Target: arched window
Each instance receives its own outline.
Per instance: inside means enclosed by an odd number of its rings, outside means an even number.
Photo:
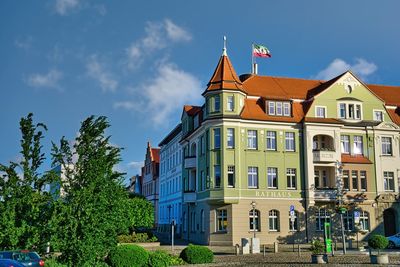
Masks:
[[[343,219],[344,229],[347,231],[353,231],[354,229],[354,228],[353,211],[346,211],[343,215]]]
[[[370,230],[369,225],[369,213],[365,211],[360,211],[360,226],[361,230],[368,231]]]
[[[250,231],[260,231],[260,212],[257,210],[250,210],[249,215],[249,227]]]
[[[270,210],[269,213],[269,231],[279,231],[279,211],[277,210]]]
[[[292,216],[289,211],[289,231],[294,232],[299,230],[298,227],[298,212],[296,211],[295,210]]]
[[[315,216],[316,218],[316,231],[323,231],[324,229],[324,223],[326,222],[330,222],[330,212],[323,208],[319,208],[321,209],[317,209],[316,212]]]

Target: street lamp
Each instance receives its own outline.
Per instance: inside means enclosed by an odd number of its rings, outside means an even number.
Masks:
[[[336,174],[337,190],[336,195],[338,199],[339,205],[338,212],[339,210],[341,224],[342,242],[343,250],[343,254],[346,254],[346,243],[344,227],[343,212],[344,211],[342,206],[343,204],[343,196],[344,194],[343,189],[342,168],[342,163],[338,161],[336,161]]]
[[[256,238],[256,229],[255,214],[256,203],[257,202],[253,201],[251,203],[253,214],[253,222],[252,220],[253,228],[253,238]]]

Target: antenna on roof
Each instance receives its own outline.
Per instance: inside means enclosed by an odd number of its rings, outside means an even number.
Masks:
[[[221,55],[226,56],[227,56],[227,54],[226,49],[227,51],[226,44],[226,37],[224,34],[223,39],[223,54]]]

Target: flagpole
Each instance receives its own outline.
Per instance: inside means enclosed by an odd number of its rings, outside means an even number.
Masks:
[[[254,68],[253,70],[254,66],[254,41],[252,44],[251,54],[252,58],[251,65],[251,74],[254,74]]]

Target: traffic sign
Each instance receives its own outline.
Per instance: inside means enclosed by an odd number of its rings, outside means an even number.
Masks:
[[[360,219],[360,212],[356,210],[355,212],[354,210],[354,223],[357,224],[359,223]]]
[[[290,216],[294,216],[295,215],[295,211],[294,210],[290,210]]]
[[[290,211],[294,211],[295,209],[294,205],[290,205]]]

